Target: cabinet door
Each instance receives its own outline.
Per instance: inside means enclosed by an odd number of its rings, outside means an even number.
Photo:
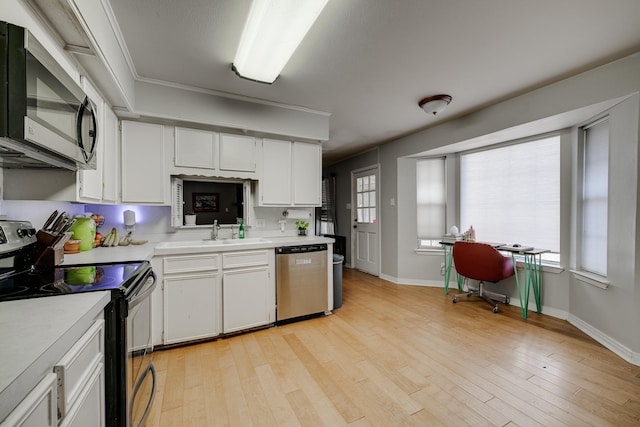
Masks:
[[[293,201],[295,205],[304,205],[321,206],[321,145],[312,143],[293,142],[293,171],[294,199]]]
[[[191,274],[180,276],[164,278],[164,343],[169,344],[215,336],[220,333],[220,296],[221,290],[218,274]]]
[[[165,183],[169,179],[164,173],[164,129],[162,125],[134,122],[122,121],[122,203],[164,203]]]
[[[255,154],[255,138],[242,135],[220,134],[220,170],[232,171],[255,172],[256,167]]]
[[[103,427],[105,424],[105,402],[104,367],[103,363],[99,363],[88,379],[75,405],[71,407],[68,413],[61,421],[60,427],[83,427],[88,426]]]
[[[103,134],[104,118],[104,102],[102,98],[86,78],[82,77],[82,84],[85,92],[95,105],[95,114],[97,130],[96,147],[95,153],[96,159],[96,170],[80,170],[78,173],[78,195],[80,201],[100,202],[102,200],[103,188],[103,167],[104,145],[105,138]]]
[[[3,427],[15,426],[26,427],[50,427],[57,426],[56,386],[56,375],[53,373],[48,373],[40,382],[11,413],[0,424]]]
[[[105,104],[104,107],[104,120],[102,128],[103,155],[102,176],[103,176],[102,197],[103,202],[110,202],[115,203],[117,200],[117,191],[119,182],[118,165],[118,140],[119,136],[118,131],[118,119],[112,110]]]
[[[218,138],[218,133],[209,131],[183,128],[177,127],[175,131],[175,154],[174,165],[180,167],[189,167],[207,169],[213,170],[216,169],[216,157]]]
[[[275,321],[274,311],[275,307],[275,290],[270,282],[268,266],[252,268],[224,271],[223,276],[223,332],[228,333],[269,324]]]
[[[259,185],[259,204],[264,205],[282,205],[289,206],[292,202],[292,143],[287,141],[268,139],[263,139],[263,161],[262,166],[263,170]]]

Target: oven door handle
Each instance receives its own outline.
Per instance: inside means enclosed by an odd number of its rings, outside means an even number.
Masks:
[[[134,307],[140,303],[152,293],[156,286],[157,277],[153,271],[151,270],[146,277],[145,283],[136,294],[132,296],[131,300],[129,302],[129,307],[130,309]]]
[[[144,373],[138,378],[134,386],[130,402],[129,419],[128,426],[134,427],[133,425],[134,420],[132,419],[133,413],[132,413],[135,400],[137,394],[146,376],[150,373],[152,377],[152,387],[149,398],[144,411],[137,426],[135,427],[139,427],[143,425],[145,420],[149,413],[154,400],[156,390],[156,386],[157,380],[155,367],[152,361],[148,366]]]

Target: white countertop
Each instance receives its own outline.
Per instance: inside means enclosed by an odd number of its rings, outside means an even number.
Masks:
[[[65,254],[63,265],[84,264],[149,260],[155,255],[166,255],[186,253],[219,252],[225,252],[252,249],[274,248],[282,246],[309,245],[307,244],[333,243],[335,239],[319,236],[285,236],[283,237],[264,237],[260,242],[250,238],[245,241],[238,239],[233,240],[231,244],[210,244],[210,240],[171,241],[171,243],[184,243],[184,245],[163,247],[163,242],[151,242],[140,245],[135,245],[111,247],[101,247],[76,254]]]
[[[92,323],[93,319],[101,313],[110,300],[110,293],[106,291],[88,293],[0,302],[0,420],[4,419],[10,412],[47,373],[52,372],[52,367],[81,336]]]

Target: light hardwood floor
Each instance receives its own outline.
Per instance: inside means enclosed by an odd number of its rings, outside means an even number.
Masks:
[[[500,305],[501,312],[494,314],[484,301],[462,301],[454,305],[441,288],[399,286],[353,270],[344,269],[344,305],[331,315],[209,342],[155,352],[154,361],[158,372],[159,386],[147,426],[402,426],[481,426],[486,425],[509,426],[640,426],[640,367],[628,363],[597,343],[565,321],[531,312],[527,320],[521,319],[519,307]]]

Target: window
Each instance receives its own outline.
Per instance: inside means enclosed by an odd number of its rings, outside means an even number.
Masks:
[[[363,223],[374,224],[377,222],[376,195],[376,174],[364,176],[356,178],[356,199],[357,223]]]
[[[417,196],[417,222],[418,248],[426,248],[436,246],[440,246],[439,243],[446,228],[446,193],[445,170],[445,158],[434,158],[432,159],[421,159],[417,161],[416,166]]]
[[[461,233],[473,225],[478,240],[488,242],[512,244],[517,243],[551,250],[551,254],[543,254],[543,260],[559,262],[560,236],[560,136],[552,136],[531,141],[508,145],[482,151],[462,154],[460,170],[461,212]]]
[[[335,188],[336,178],[333,174],[329,177],[323,177],[322,182],[322,205],[320,211],[320,234],[324,235],[325,234],[334,235],[337,228],[336,225],[336,219]]]
[[[605,119],[585,127],[583,133],[582,210],[581,251],[580,261],[582,270],[607,277],[607,271],[608,201],[608,177],[609,121]]]

